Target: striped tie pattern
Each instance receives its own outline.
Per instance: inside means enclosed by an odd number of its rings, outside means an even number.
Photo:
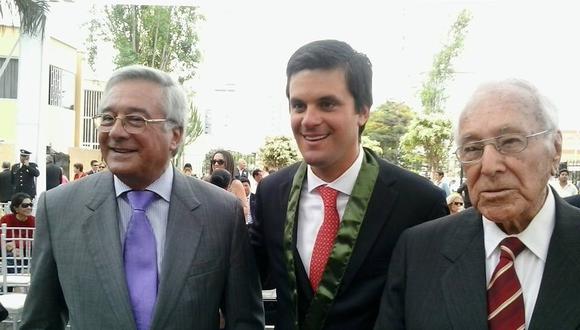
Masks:
[[[490,330],[521,330],[525,329],[525,310],[522,289],[515,270],[514,261],[517,256],[525,247],[523,243],[516,237],[507,237],[500,244],[501,253],[499,263],[494,271],[487,290],[488,298],[488,326]]]
[[[340,223],[338,211],[336,205],[337,197],[339,192],[332,188],[326,186],[322,186],[317,188],[323,201],[324,207],[324,219],[317,235],[312,255],[310,266],[310,281],[313,291],[316,292],[326,266],[329,257],[333,248],[335,238],[339,228]]]

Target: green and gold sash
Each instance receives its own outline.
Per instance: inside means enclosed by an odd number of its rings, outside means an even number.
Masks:
[[[346,207],[333,248],[318,288],[312,300],[304,320],[304,330],[314,330],[322,328],[329,310],[335,298],[350,260],[374,187],[379,171],[379,164],[367,150],[363,148],[364,154],[362,165]],[[294,308],[294,327],[298,330],[298,298],[294,257],[294,229],[297,218],[301,189],[306,176],[307,165],[303,162],[299,167],[294,177],[291,188],[287,212],[283,243],[286,262],[286,266],[289,272],[289,290]]]

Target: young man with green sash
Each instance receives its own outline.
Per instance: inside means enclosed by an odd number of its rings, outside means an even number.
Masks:
[[[257,189],[256,219],[250,230],[255,251],[260,264],[264,287],[277,288],[277,306],[276,329],[372,329],[377,317],[381,293],[385,283],[392,250],[401,232],[408,227],[448,214],[442,193],[426,179],[382,160],[371,151],[360,147],[360,136],[368,119],[372,100],[372,70],[370,61],[365,55],[357,52],[346,43],[334,40],[324,40],[310,43],[297,50],[290,59],[287,68],[287,91],[292,129],[304,161],[283,169],[264,179]]]

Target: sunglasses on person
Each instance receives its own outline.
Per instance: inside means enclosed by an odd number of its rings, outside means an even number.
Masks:
[[[452,203],[456,206],[462,206],[465,204],[462,202],[454,202]]]
[[[33,207],[33,203],[23,203],[19,206],[22,208],[24,208]]]
[[[210,162],[213,164],[224,165],[225,163],[226,162],[222,159],[215,159]]]

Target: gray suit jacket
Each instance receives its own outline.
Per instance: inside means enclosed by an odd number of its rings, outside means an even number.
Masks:
[[[63,329],[68,319],[73,329],[135,329],[124,272],[115,194],[112,174],[108,171],[89,176],[82,180],[60,186],[41,195],[37,212],[37,225],[33,256],[31,285],[24,309],[22,329]],[[229,329],[263,329],[263,310],[258,275],[249,245],[242,209],[235,197],[207,183],[183,176],[175,169],[167,227],[165,252],[159,282],[158,296],[151,329],[219,329],[218,307],[222,309]]]
[[[387,285],[383,294],[379,318],[375,329],[487,329],[487,309],[484,237],[481,214],[471,208],[463,212],[414,227],[404,233],[396,247],[392,257]],[[569,205],[554,193],[556,201],[556,223],[550,243],[543,276],[531,322],[526,326],[528,330],[556,329],[580,329],[580,210]]]

